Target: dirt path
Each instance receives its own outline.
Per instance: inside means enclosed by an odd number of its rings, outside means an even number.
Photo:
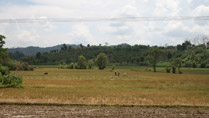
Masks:
[[[61,107],[53,106],[26,106],[20,105],[22,106],[14,105],[0,105],[0,118],[58,118],[62,117],[71,118],[77,118],[77,117],[81,118],[85,117],[86,118],[110,118],[144,118],[154,117],[159,118],[179,118],[177,117],[190,118],[192,117],[197,118],[209,118],[209,111],[207,108],[206,110],[200,109],[174,109],[168,108],[170,109],[160,108],[121,108],[101,107],[69,107],[65,106]]]

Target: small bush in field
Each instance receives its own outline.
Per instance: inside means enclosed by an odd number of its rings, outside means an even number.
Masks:
[[[2,75],[6,75],[10,73],[9,70],[9,68],[5,66],[0,65],[0,72]]]
[[[12,69],[19,71],[23,70],[24,71],[32,71],[35,69],[27,63],[23,62],[15,62],[14,64],[14,68]]]
[[[7,87],[22,87],[22,77],[18,76],[14,74],[7,74],[9,75],[4,75],[2,78],[2,85],[6,86]]]
[[[116,67],[113,63],[112,68],[112,70],[115,70]]]
[[[172,69],[172,73],[176,73],[176,67],[173,66]]]
[[[171,68],[167,66],[166,68],[166,72],[169,73],[170,73],[171,69]]]

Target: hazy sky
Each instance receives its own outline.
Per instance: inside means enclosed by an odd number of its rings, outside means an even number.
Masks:
[[[174,45],[181,43],[187,38],[192,38],[196,36],[204,35],[209,36],[209,20],[199,21],[195,21],[191,20],[187,21],[178,21],[149,21],[127,22],[61,22],[57,23],[53,22],[37,23],[0,23],[0,34],[7,36],[5,47],[16,47],[37,46],[46,47],[64,43],[71,44],[87,44],[96,45],[100,44],[104,45],[106,41],[111,45],[125,43],[134,44],[157,45],[166,45],[164,44]],[[184,16],[209,16],[209,0],[0,0],[0,19],[24,19],[22,18],[30,19],[39,18],[43,19],[52,18],[107,18],[130,17],[161,17]]]

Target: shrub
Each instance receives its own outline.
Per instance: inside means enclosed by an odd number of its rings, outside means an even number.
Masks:
[[[166,67],[166,72],[169,73],[170,73],[171,68],[167,66]]]
[[[197,64],[194,62],[193,61],[192,67],[195,68],[197,67]]]
[[[13,66],[10,67],[10,70],[14,70],[19,71],[23,70],[24,71],[32,71],[35,69],[27,63],[26,62],[22,62],[16,61]]]
[[[205,68],[206,66],[206,62],[205,64],[204,62],[200,64],[200,66],[201,68]]]
[[[0,72],[2,75],[6,75],[10,73],[9,70],[9,68],[5,66],[0,65]]]
[[[4,75],[2,79],[2,85],[6,86],[7,87],[22,87],[22,77],[18,76],[14,74],[7,74],[9,75]]]
[[[79,69],[78,63],[74,63],[74,69]]]
[[[94,64],[94,60],[93,59],[89,59],[91,60],[88,60],[87,67],[88,65],[88,69],[92,69],[92,68]]]
[[[112,70],[116,70],[114,69],[116,68],[114,64],[112,66]]]
[[[71,64],[67,65],[67,69],[74,69],[74,63],[69,63]]]
[[[176,67],[173,66],[172,69],[172,73],[176,73]]]
[[[186,61],[185,63],[185,67],[192,67],[193,65],[194,64],[190,61]]]

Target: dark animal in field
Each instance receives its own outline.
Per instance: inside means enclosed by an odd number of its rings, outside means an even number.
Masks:
[[[45,72],[44,75],[48,75],[48,72]]]
[[[118,76],[120,76],[120,73],[118,71]]]

